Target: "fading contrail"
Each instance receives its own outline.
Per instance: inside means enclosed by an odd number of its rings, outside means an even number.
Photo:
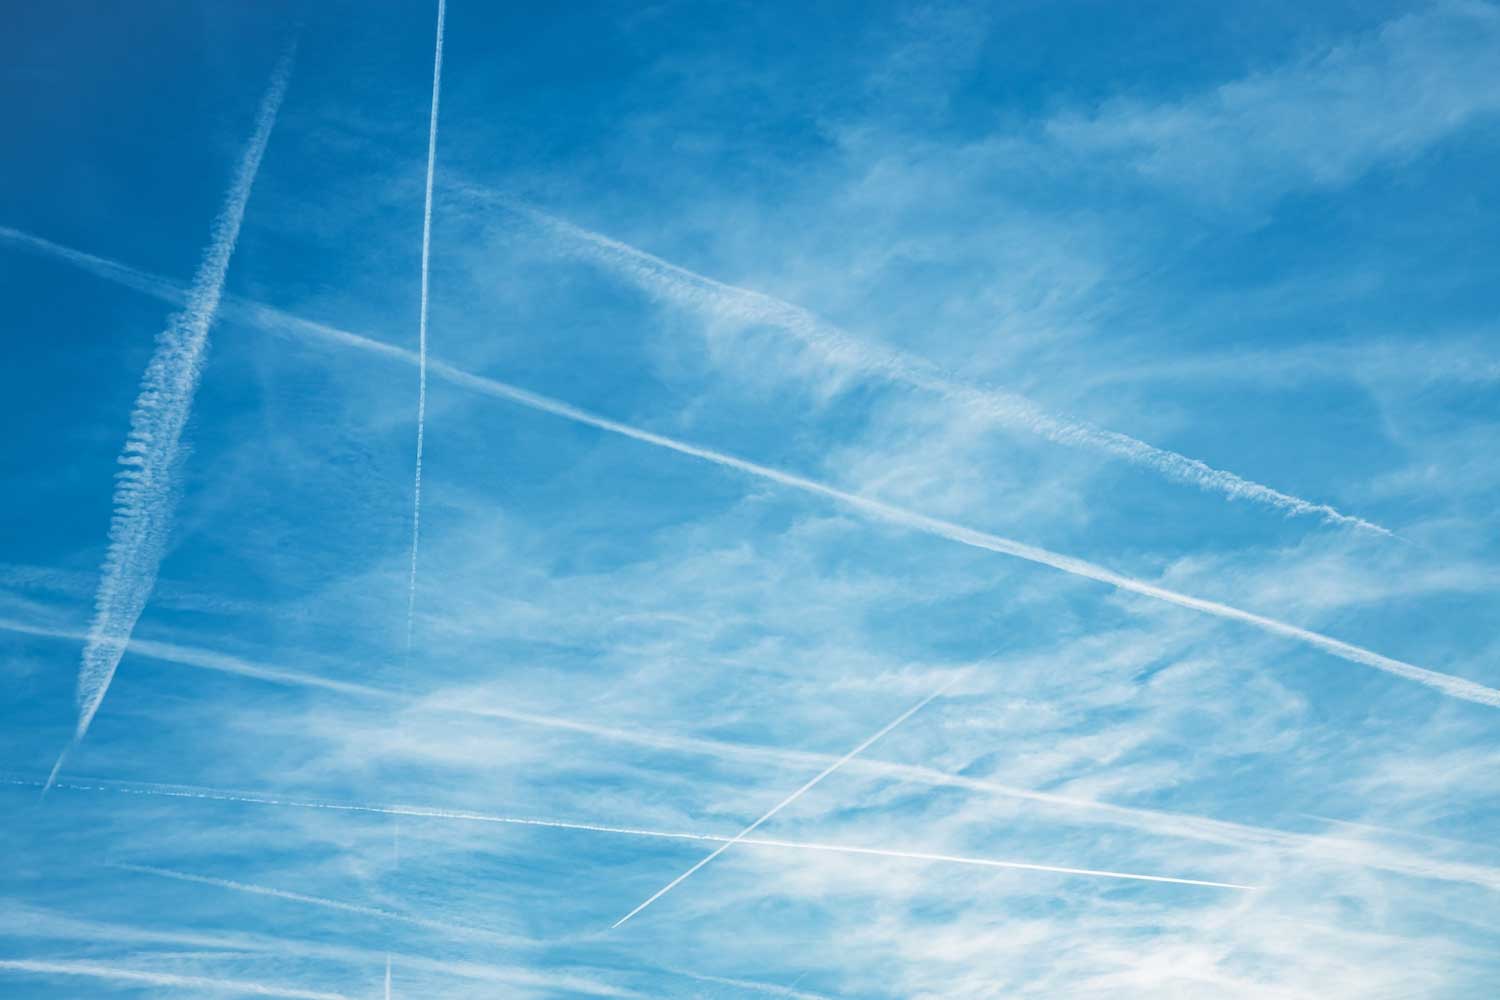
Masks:
[[[630,425],[496,379],[478,375],[439,360],[430,361],[430,371],[453,385],[727,468],[809,494],[821,496],[890,523],[967,546],[1004,554],[1225,620],[1235,621],[1314,647],[1342,659],[1420,683],[1448,696],[1492,707],[1500,707],[1500,690],[1455,676],[1423,668],[1316,632],[1212,600],[1195,597],[1111,571],[1088,561],[920,513],[735,456]],[[298,317],[260,303],[232,298],[226,302],[226,313],[271,332],[283,331],[365,351],[409,364],[419,361],[410,350],[332,326]]]
[[[559,218],[514,199],[471,185],[463,186],[470,195],[500,205],[562,238],[595,262],[659,298],[732,321],[767,325],[787,332],[838,370],[853,370],[937,395],[1009,428],[1022,430],[1056,443],[1103,452],[1153,470],[1173,480],[1228,497],[1265,504],[1291,516],[1312,515],[1331,523],[1391,535],[1388,529],[1325,504],[1313,503],[1118,432],[1052,414],[1022,395],[969,383],[920,357],[866,342],[795,304],[693,272],[633,246]]]
[[[84,961],[45,961],[0,959],[0,969],[40,975],[56,975],[86,977],[120,982],[141,983],[154,986],[246,995],[286,998],[293,1000],[350,1000],[343,994],[279,987],[241,980],[221,979],[128,969]]]
[[[270,897],[395,922],[403,923],[449,934],[486,939],[508,945],[531,944],[523,939],[491,931],[419,917],[380,908],[349,903],[317,896],[146,865],[121,863],[110,866],[126,871],[157,876],[174,880],[217,887],[239,892]]]
[[[55,787],[70,791],[105,792],[283,807],[448,820],[607,834],[640,838],[722,844],[710,858],[733,844],[750,847],[858,855],[987,868],[1020,870],[1255,892],[1260,887],[1227,882],[1021,862],[930,852],[766,838],[663,831],[631,827],[517,817],[427,807],[341,803],[225,793],[206,789],[187,789],[149,785],[91,784],[62,780]],[[119,868],[264,895],[451,931],[451,926],[378,909],[279,890],[145,866],[122,864]],[[9,784],[35,786],[38,782],[15,779],[0,779]]]
[[[53,767],[48,786],[54,781],[69,751],[83,740],[111,682],[132,631],[149,598],[166,545],[177,489],[174,477],[182,460],[180,441],[202,371],[209,330],[214,321],[250,194],[288,83],[295,51],[294,43],[278,62],[257,112],[254,131],[213,228],[211,239],[181,313],[174,316],[159,337],[131,417],[131,428],[118,464],[108,548],[96,597],[94,620],[83,653],[77,688],[79,715],[75,733]]]
[[[406,633],[406,648],[409,653],[412,642],[420,528],[422,471],[427,385],[427,339],[429,292],[429,274],[433,189],[438,122],[446,1],[439,0],[438,7],[426,171],[421,259],[421,279],[418,364],[419,370],[419,385],[413,497],[412,536]]]
[[[960,677],[954,677],[936,691],[928,695],[843,756],[832,763],[742,830],[674,879],[613,924],[611,928],[618,928],[721,854],[730,847],[741,841],[836,770],[893,730],[956,683]]]
[[[385,958],[384,985],[384,996],[385,1000],[391,1000],[392,994],[392,984],[391,957],[388,952]]]

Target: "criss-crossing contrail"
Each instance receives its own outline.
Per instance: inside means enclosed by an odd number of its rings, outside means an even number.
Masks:
[[[307,894],[147,865],[120,863],[110,866],[122,870],[180,881],[217,887],[233,891],[276,898],[308,905],[436,930],[448,934],[486,939],[508,945],[524,943],[523,939],[482,929],[419,917],[380,908],[355,904]]]
[[[455,386],[736,471],[743,474],[837,502],[879,520],[956,543],[1006,555],[1214,617],[1247,625],[1262,631],[1314,647],[1339,658],[1418,683],[1451,697],[1500,709],[1500,691],[1463,678],[1420,667],[1317,632],[1219,602],[1190,595],[1121,574],[1085,560],[928,515],[719,451],[631,425],[520,387],[434,359],[429,362],[429,371]],[[415,353],[390,343],[297,316],[258,302],[229,298],[224,312],[264,330],[309,337],[409,364],[419,363]]]
[[[765,324],[790,334],[837,371],[854,371],[937,395],[1002,426],[1031,433],[1051,442],[1102,452],[1227,498],[1264,504],[1291,516],[1315,516],[1329,523],[1390,535],[1389,529],[1324,504],[1305,500],[1118,432],[1051,413],[1029,399],[1015,393],[970,383],[919,357],[863,340],[790,302],[699,274],[631,245],[564,220],[512,198],[467,183],[462,189],[472,197],[499,205],[535,223],[594,262],[662,300],[731,321]]]
[[[423,818],[606,834],[639,838],[720,844],[719,853],[733,843],[745,847],[844,854],[965,866],[1043,872],[1088,877],[1128,880],[1253,892],[1260,887],[1238,883],[1014,861],[922,851],[754,837],[666,831],[612,825],[517,817],[429,807],[331,802],[229,793],[207,789],[149,785],[87,784],[64,779],[55,786],[64,791],[103,792],[269,806]],[[377,917],[445,929],[451,926],[384,910],[236,882],[139,865],[115,865],[123,869],[237,890]],[[34,786],[37,782],[2,778],[3,783]]]
[[[427,388],[427,357],[429,294],[429,271],[434,173],[439,110],[446,0],[439,0],[438,7],[426,170],[421,258],[421,277],[418,362],[418,402],[413,499],[412,532],[406,630],[406,648],[409,653],[412,642],[420,532],[422,472]]]
[[[138,983],[152,986],[208,992],[283,998],[290,1000],[350,1000],[345,994],[273,986],[249,981],[213,978],[124,968],[86,961],[51,961],[0,959],[0,969],[42,976],[61,976],[84,977],[124,983]]]
[[[176,476],[181,460],[180,441],[202,372],[209,331],[218,311],[225,279],[250,194],[288,83],[296,45],[290,46],[277,65],[257,111],[254,130],[219,214],[184,307],[159,336],[132,413],[130,430],[118,464],[108,545],[95,602],[95,614],[82,659],[76,692],[79,714],[74,735],[55,763],[48,784],[55,780],[69,751],[83,740],[113,678],[132,631],[149,598],[166,545],[177,489]]]
[[[614,923],[612,929],[621,926],[717,857],[730,847],[746,838],[758,828],[846,763],[893,730],[926,705],[949,689],[960,679],[958,675],[908,709],[840,758],[832,763],[742,830],[660,889]]]

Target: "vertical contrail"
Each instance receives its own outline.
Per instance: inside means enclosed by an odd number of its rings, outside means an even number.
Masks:
[[[749,825],[648,898],[611,926],[618,928],[736,843],[742,840],[829,775],[879,740],[933,700],[948,690],[960,677],[954,677],[940,688],[928,695],[853,749],[827,767]]]
[[[69,752],[83,739],[107,691],[135,625],[150,596],[164,551],[176,497],[175,475],[182,460],[180,441],[202,371],[208,335],[220,305],[226,273],[236,244],[248,199],[287,87],[295,51],[295,42],[278,62],[257,112],[254,131],[212,230],[211,239],[182,311],[174,315],[159,337],[131,417],[131,427],[118,464],[108,548],[95,601],[95,614],[83,653],[77,688],[79,716],[74,735],[56,762],[48,782],[49,789]]]
[[[421,278],[418,363],[419,369],[419,387],[413,501],[412,530],[406,632],[406,649],[411,651],[420,529],[422,467],[427,383],[427,335],[429,292],[429,271],[433,184],[438,121],[446,0],[439,0],[438,6],[426,173],[421,260]]]

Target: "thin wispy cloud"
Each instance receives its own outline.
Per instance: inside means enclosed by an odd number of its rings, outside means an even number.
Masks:
[[[614,929],[620,927],[735,844],[740,842],[835,771],[896,728],[921,709],[952,687],[961,677],[955,677],[908,709],[840,758],[830,764],[735,835],[649,897],[613,924]]]
[[[78,719],[74,736],[53,767],[50,782],[56,778],[71,747],[82,741],[107,692],[136,622],[147,605],[166,546],[178,488],[176,480],[182,458],[181,439],[202,372],[209,333],[218,313],[225,279],[250,195],[287,87],[296,50],[293,44],[277,64],[257,112],[254,129],[213,229],[211,239],[188,294],[184,311],[173,317],[160,336],[142,382],[116,479],[108,548],[95,601],[95,616],[83,654],[77,687]]]
[[[430,260],[433,190],[435,168],[446,0],[439,0],[438,4],[426,170],[421,255],[421,279],[418,358],[418,401],[412,511],[412,534],[406,628],[406,648],[410,652],[414,621],[421,518],[422,465],[423,459],[427,389],[427,362]]]
[[[346,994],[282,987],[242,980],[193,976],[126,968],[88,961],[49,961],[21,959],[0,959],[0,970],[37,976],[84,978],[179,990],[190,990],[220,994],[260,996],[284,998],[291,1000],[351,1000]]]
[[[391,922],[395,922],[460,937],[481,939],[504,946],[528,946],[533,943],[522,937],[495,932],[476,927],[435,920],[376,907],[350,903],[320,896],[152,866],[127,863],[118,863],[111,866],[121,870],[283,900]]]
[[[561,219],[517,200],[467,184],[462,190],[528,219],[593,262],[671,304],[742,324],[764,325],[789,333],[834,371],[849,371],[915,388],[953,402],[965,412],[1010,429],[1031,433],[1054,443],[1096,451],[1150,469],[1163,476],[1226,497],[1265,505],[1289,516],[1313,516],[1332,524],[1390,535],[1390,530],[1360,517],[1342,513],[1330,505],[1308,501],[1126,435],[1052,413],[1022,395],[968,382],[926,360],[860,338],[792,303],[701,275],[633,246]]]
[[[1003,554],[1228,621],[1238,622],[1271,634],[1312,646],[1338,658],[1413,681],[1450,697],[1492,707],[1500,707],[1500,690],[1460,677],[1421,667],[1308,629],[1216,601],[1190,595],[1121,574],[1088,561],[914,511],[725,453],[631,425],[493,378],[478,375],[434,358],[428,365],[431,372],[451,384],[727,468],[806,493],[830,499],[880,520],[967,546]],[[418,360],[414,352],[330,325],[297,317],[263,304],[240,300],[231,303],[235,316],[274,332],[297,333],[412,364]]]

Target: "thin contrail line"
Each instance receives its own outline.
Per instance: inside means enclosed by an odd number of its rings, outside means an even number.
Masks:
[[[391,957],[388,952],[385,957],[384,988],[384,1000],[391,1000],[392,996],[392,982]]]
[[[380,908],[348,903],[342,901],[274,888],[146,865],[119,863],[110,866],[121,870],[221,888],[244,893],[264,896],[431,929],[450,934],[486,939],[509,945],[520,943],[530,943],[512,936],[461,925],[414,916]]]
[[[158,986],[304,1000],[349,1000],[344,994],[276,987],[243,980],[231,980],[127,969],[84,961],[45,961],[0,959],[0,969],[47,975],[79,976],[123,982],[134,982]]]
[[[1389,529],[1355,516],[1347,515],[1329,505],[1310,502],[1121,433],[1053,414],[1021,395],[969,383],[922,358],[862,340],[793,303],[699,274],[631,245],[577,225],[509,197],[472,185],[462,186],[471,196],[499,205],[568,240],[594,261],[659,297],[718,316],[773,326],[790,334],[837,368],[852,369],[947,398],[1002,425],[1032,433],[1054,443],[1089,448],[1150,468],[1168,478],[1228,497],[1263,503],[1291,515],[1312,515],[1329,522],[1391,536]]]
[[[618,928],[735,844],[742,840],[829,775],[897,727],[926,705],[950,688],[961,678],[953,678],[904,712],[843,756],[829,765],[745,828],[656,892],[612,925],[612,929]]]
[[[108,548],[95,601],[95,614],[83,655],[77,686],[79,714],[75,732],[55,763],[48,784],[55,780],[70,750],[82,741],[107,692],[132,631],[150,596],[165,548],[176,497],[175,474],[182,459],[180,441],[201,376],[209,331],[218,311],[225,280],[250,194],[289,80],[296,43],[292,43],[277,65],[257,111],[254,130],[213,228],[211,238],[183,309],[159,336],[131,417],[131,427],[118,465]]]
[[[387,815],[575,831],[664,840],[722,844],[715,855],[732,844],[750,847],[859,855],[988,868],[1021,870],[1247,891],[1259,890],[1258,886],[1218,881],[1010,861],[952,854],[779,839],[678,832],[600,824],[516,817],[426,807],[340,803],[224,793],[204,789],[186,790],[153,786],[131,786],[60,781],[55,787],[67,791],[104,792],[370,814]],[[223,887],[384,918],[451,930],[450,926],[377,909],[241,883],[138,865],[115,865],[120,868]],[[3,783],[33,786],[38,782],[4,778]]]
[[[818,495],[900,526],[968,546],[1000,553],[1225,620],[1235,621],[1314,647],[1342,659],[1420,683],[1451,697],[1500,708],[1500,690],[1392,658],[1320,633],[1218,602],[1188,595],[1111,571],[1088,561],[923,514],[725,453],[623,423],[496,379],[478,375],[437,359],[428,364],[433,374],[463,388],[724,467],[806,493]],[[307,320],[263,304],[241,299],[228,299],[225,312],[269,331],[287,331],[413,364],[419,359],[410,350],[319,322]]]
[[[439,0],[438,7],[426,172],[421,257],[421,283],[419,329],[419,386],[413,498],[412,535],[406,632],[406,650],[410,652],[412,641],[420,530],[422,472],[427,386],[427,360],[429,289],[429,274],[433,189],[438,121],[446,0]]]

